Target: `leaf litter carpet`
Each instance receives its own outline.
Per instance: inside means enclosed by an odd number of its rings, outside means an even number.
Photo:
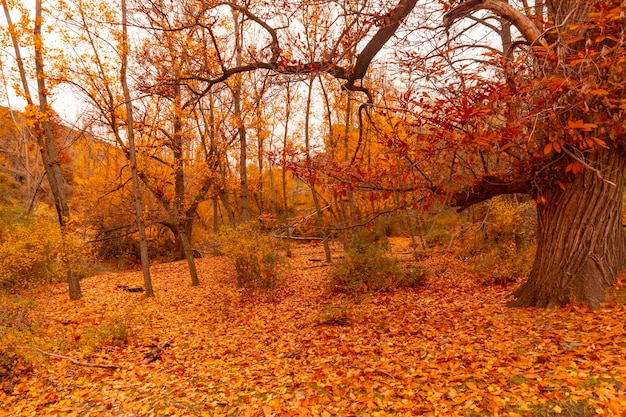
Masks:
[[[287,263],[284,283],[271,299],[255,300],[244,296],[234,286],[233,269],[228,260],[216,256],[196,260],[202,286],[191,288],[185,263],[160,264],[151,268],[156,295],[154,299],[120,290],[118,286],[142,286],[141,272],[110,273],[83,280],[83,300],[68,302],[65,285],[49,286],[38,297],[29,319],[38,326],[31,339],[14,342],[89,363],[119,365],[117,370],[81,366],[27,349],[20,351],[31,359],[28,369],[0,385],[0,416],[333,416],[440,415],[445,416],[626,415],[626,309],[622,303],[608,303],[595,313],[578,307],[552,310],[508,309],[504,304],[512,288],[480,286],[467,270],[469,265],[446,254],[425,259],[422,264],[431,271],[426,287],[357,297],[329,294],[325,286],[326,268],[310,258],[323,258],[320,248],[300,245]],[[148,362],[145,355],[169,342],[155,361]]]

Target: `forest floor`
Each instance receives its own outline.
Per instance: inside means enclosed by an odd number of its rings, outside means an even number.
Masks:
[[[12,373],[0,379],[0,416],[227,416],[383,416],[387,415],[498,416],[563,416],[626,415],[626,306],[617,302],[606,303],[596,313],[573,307],[552,310],[508,309],[505,302],[513,287],[481,286],[469,272],[469,264],[449,255],[434,255],[421,261],[431,272],[425,287],[357,297],[330,294],[326,288],[322,248],[302,244],[288,261],[286,280],[272,299],[254,300],[243,296],[234,285],[233,268],[225,257],[208,257],[196,260],[202,285],[191,287],[185,263],[160,264],[151,268],[156,297],[150,299],[123,290],[117,286],[143,286],[141,272],[108,273],[82,280],[83,300],[69,303],[65,285],[52,285],[34,295],[5,296],[0,304],[0,316],[13,320],[2,337],[4,360],[17,360]],[[86,366],[41,352],[66,356],[82,363],[119,366],[118,370]],[[158,359],[150,362],[145,355],[162,346]],[[409,248],[407,242],[395,241],[398,251]]]

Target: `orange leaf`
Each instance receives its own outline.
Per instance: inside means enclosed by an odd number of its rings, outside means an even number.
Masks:
[[[577,174],[583,170],[584,169],[584,165],[582,163],[578,162],[573,162],[569,164],[568,164],[565,169],[565,172],[572,172],[573,174]]]
[[[549,143],[545,146],[544,151],[544,155],[545,155],[549,154],[552,150],[553,148],[553,144],[551,143]]]
[[[581,119],[574,121],[568,121],[567,126],[570,129],[579,129],[585,131],[589,131],[592,129],[597,127],[597,125],[592,123],[586,123]]]
[[[600,96],[607,95],[610,93],[606,90],[602,89],[592,89],[587,91],[590,94]]]
[[[477,386],[474,382],[469,381],[467,382],[466,383],[467,387],[471,389],[471,390],[478,391],[478,387]]]
[[[593,141],[600,147],[607,149],[609,148],[608,145],[606,145],[605,141],[602,140],[598,138],[592,138]]]

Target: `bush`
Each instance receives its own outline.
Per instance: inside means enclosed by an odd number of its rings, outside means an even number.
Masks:
[[[22,344],[24,340],[32,340],[34,332],[37,330],[35,324],[29,317],[32,311],[36,307],[33,300],[18,297],[0,296],[0,390],[10,394],[13,384],[13,380],[16,376],[29,371],[31,366],[31,358],[28,351],[10,348],[9,346]]]
[[[321,310],[319,314],[314,318],[313,322],[315,325],[334,326],[349,326],[351,323],[351,319],[345,306],[325,305]]]
[[[522,251],[533,244],[535,238],[536,214],[533,206],[533,202],[529,200],[520,202],[507,198],[501,197],[490,200],[489,203],[491,222],[488,222],[489,228],[488,232],[496,243],[511,245],[518,251]]]
[[[494,285],[498,285],[505,286],[510,283],[514,283],[518,282],[529,275],[532,265],[535,253],[535,245],[520,251],[516,251],[510,248],[501,246],[494,246],[490,251],[479,253],[473,260],[472,272],[476,275],[480,283],[487,286]]]
[[[346,254],[345,258],[331,267],[328,277],[331,290],[356,294],[379,291],[387,291],[401,287],[413,287],[423,284],[425,277],[424,271],[416,267],[404,271],[395,259],[386,255],[385,251],[388,245],[387,239],[383,236],[361,232],[354,234],[346,244]]]
[[[81,340],[82,342],[95,348],[99,348],[105,346],[124,346],[132,336],[132,330],[126,318],[116,315],[107,319],[96,327],[88,327],[81,335]]]
[[[58,221],[42,216],[22,216],[3,210],[0,215],[10,222],[4,226],[0,225],[0,288],[5,289],[65,281],[67,277],[67,270],[66,261],[70,262],[75,274],[80,278],[92,275],[96,272],[85,248],[84,242],[74,234],[69,234],[62,240]]]
[[[274,248],[274,240],[270,237],[263,234],[251,224],[247,223],[233,228],[226,229],[219,237],[221,251],[228,257],[232,259],[236,270],[236,285],[240,288],[253,292],[258,291],[264,292],[275,289],[282,280],[280,270],[283,260],[276,252]]]
[[[58,281],[64,278],[61,255],[62,247],[59,226],[50,220],[42,218],[31,218],[23,220],[4,229],[0,243],[0,286],[5,287],[13,287],[17,285],[36,284]]]

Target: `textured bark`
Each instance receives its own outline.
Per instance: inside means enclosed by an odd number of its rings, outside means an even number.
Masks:
[[[514,294],[515,299],[510,306],[521,307],[528,306],[549,308],[566,304],[587,303],[591,309],[597,309],[603,300],[606,288],[613,283],[626,265],[626,243],[622,223],[622,211],[623,181],[626,164],[626,156],[614,149],[591,154],[587,162],[598,168],[601,175],[589,169],[575,177],[563,190],[557,187],[544,204],[539,204],[537,208],[538,220],[538,244],[535,262],[528,279]]]

